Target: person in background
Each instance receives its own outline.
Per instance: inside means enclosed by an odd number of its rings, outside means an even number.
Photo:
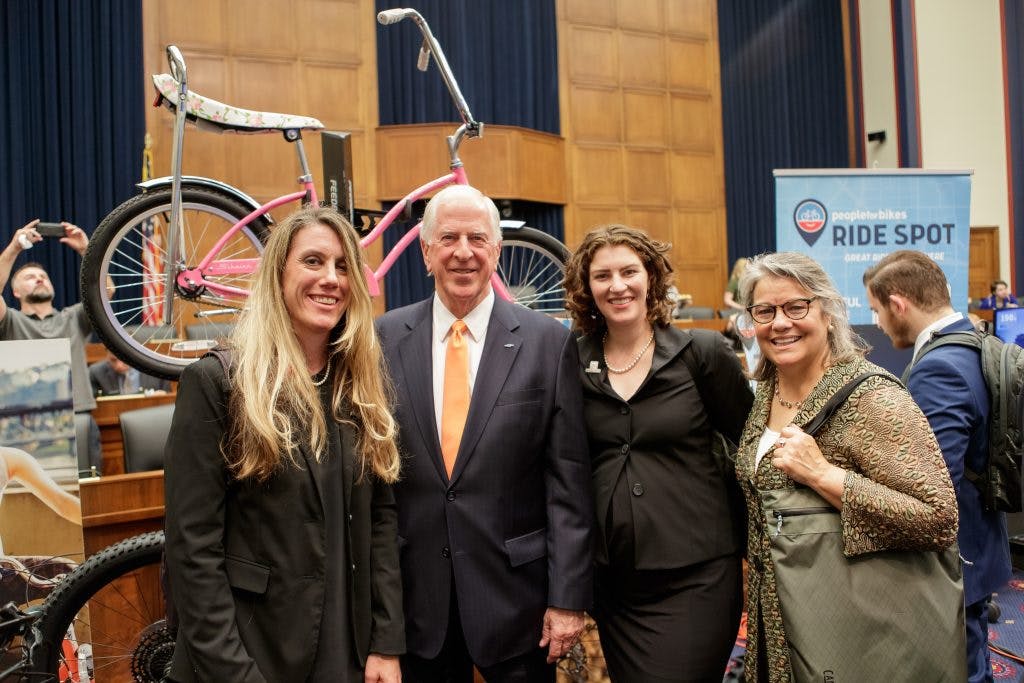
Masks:
[[[590,231],[571,258],[566,269],[566,304],[580,337],[578,377],[582,382],[598,531],[594,614],[611,680],[627,683],[694,682],[721,680],[735,641],[742,607],[741,532],[746,522],[741,498],[730,499],[729,490],[736,484],[731,471],[723,473],[711,450],[716,431],[737,442],[753,400],[738,359],[718,333],[710,330],[679,330],[670,324],[671,301],[667,294],[672,270],[666,255],[670,247],[627,225],[610,225]]]
[[[1005,281],[997,280],[992,283],[990,287],[991,295],[980,300],[979,305],[979,309],[1015,308],[1019,306],[1014,295],[1010,293],[1008,285]]]
[[[878,325],[898,349],[914,348],[914,359],[906,377],[907,388],[926,416],[941,447],[956,493],[959,515],[958,541],[963,562],[964,598],[966,607],[968,680],[972,683],[993,680],[988,645],[988,604],[992,593],[1000,589],[1012,574],[1005,513],[984,508],[981,491],[966,477],[966,470],[984,473],[989,449],[988,421],[991,406],[978,350],[958,345],[946,345],[927,350],[933,332],[973,331],[973,324],[952,308],[947,280],[941,268],[921,251],[901,250],[889,254],[863,274],[869,304],[877,316]]]
[[[739,288],[741,279],[747,266],[749,259],[742,257],[735,260],[723,297],[723,301],[726,307],[735,311],[730,317],[745,310],[740,294]]]
[[[130,366],[109,351],[106,359],[96,362],[89,366],[89,374],[94,396],[130,395],[129,394],[170,391],[172,385],[169,381],[150,376]]]
[[[12,272],[16,259],[23,253],[44,239],[35,228],[40,221],[36,219],[14,232],[11,242],[0,254],[0,291],[10,282],[12,294],[19,303],[20,310],[11,309],[4,298],[0,296],[0,341],[68,338],[70,342],[73,405],[75,413],[89,413],[89,462],[99,473],[102,468],[102,458],[99,429],[91,414],[96,405],[89,378],[85,350],[86,341],[93,329],[82,304],[77,303],[58,311],[53,305],[54,289],[47,273],[40,263],[26,262]],[[65,235],[58,241],[83,256],[90,240],[84,231],[71,223],[63,222]]]
[[[863,358],[867,347],[850,326],[845,302],[819,263],[801,253],[783,252],[758,256],[751,261],[741,282],[741,295],[754,322],[763,357],[752,373],[758,384],[754,405],[740,441],[736,462],[737,478],[752,485],[743,487],[749,510],[761,512],[760,491],[807,486],[841,513],[844,554],[852,558],[884,550],[943,551],[956,541],[957,513],[955,493],[940,450],[925,416],[895,378]],[[745,661],[747,681],[791,681],[790,655],[775,578],[768,527],[762,514],[751,514],[748,539],[748,647]],[[882,374],[864,380],[814,438],[801,430],[849,380],[869,371]],[[920,650],[920,658],[932,658],[932,653]]]
[[[356,232],[335,210],[315,207],[299,211],[274,228],[265,249],[250,298],[225,349],[217,349],[183,370],[167,446],[165,474],[167,574],[179,630],[169,676],[171,681],[330,681],[334,683],[397,683],[401,679],[398,659],[405,647],[394,498],[390,485],[398,479],[400,462],[395,443],[396,425],[389,411],[389,387],[373,325],[371,300],[362,271],[362,259]]]
[[[567,653],[584,627],[584,612],[592,601],[592,507],[575,342],[569,330],[556,319],[495,297],[491,284],[502,243],[498,211],[493,202],[471,186],[453,185],[437,193],[427,206],[420,235],[423,258],[436,287],[432,298],[388,312],[377,321],[398,398],[395,411],[403,453],[403,477],[396,487],[408,650],[401,664],[405,680],[420,683],[471,683],[474,664],[488,683],[555,681],[555,660]]]

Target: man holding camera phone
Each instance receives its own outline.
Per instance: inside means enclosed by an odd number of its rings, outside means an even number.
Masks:
[[[10,279],[13,296],[19,301],[20,311],[8,307],[5,299],[0,296],[0,341],[70,338],[71,348],[72,389],[75,413],[88,412],[96,407],[86,363],[85,344],[92,331],[91,324],[81,302],[58,311],[53,305],[54,290],[46,270],[37,262],[26,262],[11,274],[17,257],[47,236],[57,238],[80,255],[84,254],[89,241],[85,232],[71,223],[47,224],[35,219],[16,231],[10,243],[0,254],[0,292]],[[100,468],[98,429],[93,422],[90,432],[90,464]]]

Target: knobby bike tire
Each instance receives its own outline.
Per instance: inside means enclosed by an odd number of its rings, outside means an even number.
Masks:
[[[553,315],[563,315],[565,294],[563,282],[565,266],[569,253],[564,244],[551,235],[530,227],[502,229],[502,248],[499,254],[497,270],[499,276],[515,302],[529,308]]]
[[[64,656],[62,645],[70,626],[75,625],[75,633],[80,643],[90,643],[94,668],[106,680],[162,681],[173,651],[174,636],[167,627],[162,592],[159,600],[141,598],[140,583],[147,582],[151,588],[160,584],[159,571],[164,548],[164,534],[161,530],[130,538],[97,552],[64,578],[43,604],[39,619],[33,624],[28,642],[31,672],[27,680],[56,681]],[[118,633],[97,627],[102,609],[116,617]],[[89,604],[88,614],[82,608]]]
[[[83,259],[80,280],[82,302],[94,329],[110,351],[128,364],[150,375],[176,380],[183,369],[228,332],[244,300],[220,298],[206,290],[187,297],[176,286],[172,304],[172,323],[168,326],[158,317],[163,305],[162,289],[171,201],[170,187],[134,196],[111,212],[95,230]],[[182,188],[182,228],[176,269],[196,266],[228,228],[252,210],[226,193],[186,183]],[[260,217],[241,230],[219,251],[218,258],[259,258],[269,233],[268,221]],[[223,283],[249,290],[252,273],[208,277]],[[107,290],[108,276],[115,287],[113,293]]]

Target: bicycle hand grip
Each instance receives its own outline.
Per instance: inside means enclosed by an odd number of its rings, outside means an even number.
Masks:
[[[429,65],[430,57],[429,45],[427,41],[424,40],[420,49],[417,64],[417,69],[423,72],[427,71]]]
[[[415,13],[415,10],[402,8],[386,10],[384,10],[378,13],[377,18],[378,22],[382,25],[390,25],[399,22]]]
[[[177,46],[173,45],[169,45],[166,50],[168,61],[172,77],[177,81],[181,82],[185,78],[186,70],[185,62],[182,54]]]

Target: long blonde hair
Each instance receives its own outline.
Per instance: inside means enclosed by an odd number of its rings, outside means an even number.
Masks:
[[[248,303],[231,336],[232,361],[231,390],[228,404],[231,426],[221,450],[235,478],[265,481],[283,466],[297,464],[295,449],[307,437],[309,447],[319,461],[327,447],[327,424],[317,387],[313,384],[282,293],[282,276],[294,236],[308,226],[319,224],[332,229],[340,238],[348,268],[349,302],[345,314],[330,336],[328,356],[334,368],[332,383],[332,418],[349,424],[356,430],[360,479],[368,470],[388,484],[398,479],[400,461],[396,445],[396,426],[390,411],[392,393],[374,328],[371,298],[362,272],[363,262],[354,229],[332,208],[310,207],[298,211],[271,231]]]

